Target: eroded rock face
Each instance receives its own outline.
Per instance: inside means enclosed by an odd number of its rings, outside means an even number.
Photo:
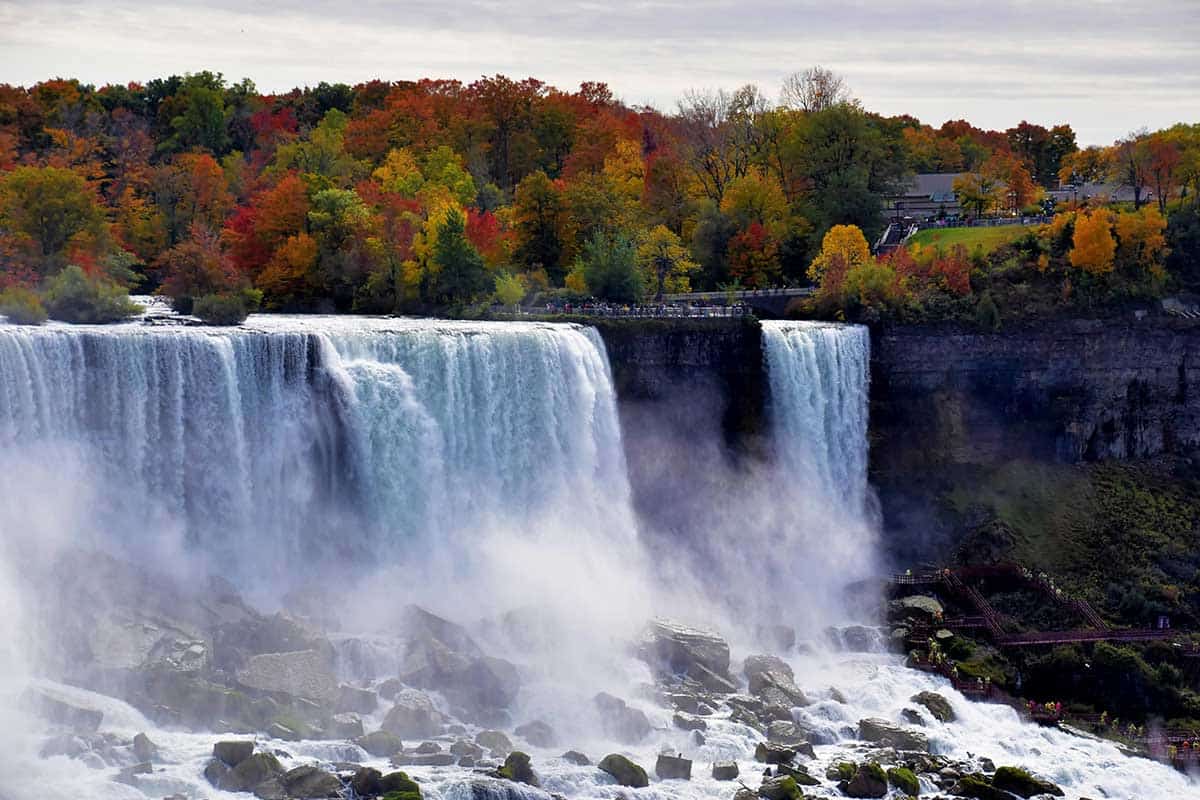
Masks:
[[[684,676],[696,681],[706,689],[719,692],[732,692],[737,690],[729,673],[730,651],[727,642],[717,634],[693,628],[665,620],[655,620],[648,625],[638,652],[640,657],[647,662],[656,673],[663,676]]]
[[[768,705],[774,705],[789,708],[796,706],[807,706],[809,701],[805,694],[796,686],[792,669],[783,660],[773,656],[759,655],[748,657],[744,662],[743,671],[748,681],[750,693]]]
[[[327,654],[317,650],[305,650],[296,652],[256,654],[250,657],[243,668],[237,671],[237,682],[247,688],[267,692],[274,692],[314,701],[322,705],[334,703],[338,696],[338,685]]]

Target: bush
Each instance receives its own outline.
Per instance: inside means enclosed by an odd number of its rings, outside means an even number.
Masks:
[[[44,295],[45,306],[51,318],[67,322],[87,324],[116,322],[141,313],[142,307],[131,301],[125,289],[118,284],[99,276],[88,276],[79,266],[69,265],[47,282]]]
[[[220,294],[202,296],[194,301],[192,309],[193,315],[210,324],[217,325],[237,325],[244,321],[250,312],[244,298],[240,295]]]
[[[0,316],[4,317],[11,323],[21,325],[34,325],[45,321],[48,315],[38,295],[31,290],[23,287],[10,287],[0,293]]]

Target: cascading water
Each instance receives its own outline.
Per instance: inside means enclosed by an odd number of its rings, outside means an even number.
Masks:
[[[31,634],[9,603],[27,604],[21,577],[32,551],[49,547],[109,549],[156,567],[197,560],[251,589],[267,583],[276,594],[298,578],[323,578],[352,594],[369,593],[367,573],[397,568],[403,581],[387,576],[381,590],[388,603],[432,602],[493,629],[497,614],[523,605],[556,606],[592,635],[608,615],[620,623],[599,650],[557,636],[521,664],[526,685],[512,710],[515,723],[542,716],[566,739],[554,748],[529,746],[546,790],[583,798],[615,798],[626,792],[594,769],[558,758],[567,745],[598,755],[624,749],[648,767],[665,748],[697,759],[692,782],[653,783],[637,797],[728,800],[733,786],[709,778],[707,761],[735,758],[747,776],[762,768],[750,758],[762,735],[721,711],[709,717],[703,742],[672,724],[672,711],[636,699],[645,667],[627,656],[623,635],[662,608],[718,609],[730,594],[768,596],[767,608],[816,647],[784,654],[813,703],[792,713],[820,736],[813,775],[856,752],[857,720],[870,715],[900,721],[913,693],[932,689],[948,696],[959,718],[954,724],[924,719],[933,751],[968,762],[978,756],[1036,768],[1068,789],[1068,796],[1126,797],[1195,795],[1186,778],[1151,762],[1123,757],[1112,745],[1024,725],[1009,708],[969,702],[939,678],[905,669],[893,654],[827,652],[822,628],[848,616],[839,591],[847,582],[876,572],[866,466],[868,336],[863,327],[785,322],[763,324],[774,462],[768,474],[755,473],[751,498],[704,498],[734,512],[709,514],[716,555],[742,569],[715,586],[710,573],[694,576],[707,597],[683,596],[673,583],[646,591],[612,383],[602,344],[591,328],[531,323],[470,323],[342,318],[255,317],[238,330],[143,326],[18,328],[0,325],[0,596],[9,612],[0,627],[0,722],[17,730],[30,723],[5,713],[6,690],[31,671],[21,645]],[[122,702],[51,683],[46,691],[104,712],[104,730],[126,736],[147,729],[165,755],[135,786],[114,782],[115,765],[95,770],[67,758],[35,759],[36,745],[0,749],[0,798],[21,798],[33,783],[43,798],[246,797],[214,791],[202,775],[214,735],[161,730]],[[617,744],[598,734],[594,719],[571,720],[562,711],[602,688],[619,692],[646,711],[655,731],[637,747]],[[460,768],[413,767],[429,800],[491,796],[547,798],[528,786],[480,787]],[[342,742],[287,742],[285,766],[355,760],[387,770],[387,763]],[[737,646],[753,638],[732,612],[725,632]],[[806,796],[839,796],[832,784],[806,789]],[[383,709],[365,719],[369,730],[381,725]]]
[[[778,458],[789,478],[810,491],[817,491],[852,514],[862,514],[867,494],[867,440],[869,336],[866,327],[808,322],[770,322],[763,322],[763,340],[768,369],[772,416],[772,440]]]

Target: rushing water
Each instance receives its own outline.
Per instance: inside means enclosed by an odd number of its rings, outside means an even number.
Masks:
[[[344,581],[350,572],[419,565],[420,583],[387,584],[398,600],[438,603],[471,619],[523,605],[559,608],[591,635],[610,621],[621,632],[680,600],[640,558],[611,376],[602,344],[593,329],[567,325],[333,318],[254,317],[243,328],[0,326],[0,529],[0,597],[0,727],[20,731],[33,723],[10,715],[11,691],[29,678],[21,643],[33,632],[22,628],[15,577],[31,548],[97,546],[168,568],[180,560],[220,571],[248,590],[284,590],[299,577]],[[1196,797],[1195,787],[1171,769],[1121,755],[1112,745],[1024,724],[1006,707],[967,702],[941,679],[906,669],[891,654],[848,654],[827,648],[819,619],[828,619],[841,585],[874,569],[866,464],[869,339],[864,328],[814,323],[764,323],[775,472],[763,478],[771,535],[724,529],[730,556],[762,570],[763,583],[709,586],[708,609],[726,592],[769,594],[811,647],[786,654],[813,705],[794,713],[825,736],[812,772],[855,754],[857,719],[872,715],[899,721],[913,694],[929,688],[949,697],[960,720],[951,724],[925,719],[935,753],[1029,766],[1081,797]],[[760,768],[751,758],[760,735],[720,714],[710,719],[704,745],[671,725],[671,712],[632,697],[646,670],[601,636],[602,649],[556,639],[552,664],[525,664],[527,685],[515,710],[524,719],[544,715],[593,759],[618,748],[562,710],[597,689],[620,691],[648,713],[656,731],[630,754],[649,767],[662,749],[679,750],[696,761],[691,783],[656,783],[635,792],[615,786],[594,768],[574,766],[557,757],[565,747],[532,752],[546,790],[583,798],[729,798],[734,787],[708,778],[708,761],[736,758],[748,783]],[[137,788],[111,781],[117,765],[90,767],[64,757],[38,760],[35,739],[0,749],[0,798],[42,798],[247,797],[216,792],[200,776],[215,736],[161,730],[120,701],[44,681],[42,688],[104,711],[103,729],[127,736],[146,729],[164,751],[164,763]],[[286,742],[287,764],[352,760],[387,767],[345,742]],[[473,795],[462,768],[415,768],[431,800],[465,800]],[[749,631],[732,629],[735,666],[748,652]],[[829,783],[806,794],[837,796]],[[518,786],[510,796],[544,796]]]

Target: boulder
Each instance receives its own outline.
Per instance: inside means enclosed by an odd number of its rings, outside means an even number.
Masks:
[[[260,800],[292,800],[289,796],[279,777],[271,777],[254,787],[253,792],[254,796]]]
[[[531,765],[530,756],[520,751],[514,751],[506,757],[504,765],[496,771],[496,776],[504,779],[526,784],[535,787],[540,786],[540,782]]]
[[[404,772],[399,771],[383,775],[380,780],[381,792],[391,800],[421,800],[420,786]]]
[[[363,715],[374,713],[378,705],[378,697],[374,691],[355,687],[345,684],[338,686],[337,698],[334,707],[335,713],[353,713]]]
[[[557,742],[557,734],[550,725],[540,720],[535,720],[516,728],[514,733],[536,747],[548,748],[554,747]]]
[[[137,775],[151,774],[153,771],[152,763],[144,761],[133,765],[122,768],[113,779],[114,781],[132,786],[137,786]]]
[[[353,740],[363,737],[364,731],[362,720],[357,714],[350,713],[334,714],[325,733],[332,738]]]
[[[268,753],[254,753],[245,758],[237,766],[222,773],[219,769],[215,771],[222,775],[216,787],[226,791],[252,791],[258,786],[269,779],[281,776],[284,770],[276,757]]]
[[[659,754],[656,761],[655,774],[660,780],[691,780],[692,761],[681,756],[676,756],[665,754]]]
[[[649,785],[647,773],[643,768],[625,756],[618,754],[608,754],[598,764],[599,769],[613,777],[619,785],[635,788],[641,788]]]
[[[1005,766],[996,769],[992,779],[993,786],[1015,794],[1023,798],[1028,798],[1038,795],[1064,796],[1063,790],[1054,783],[1037,778],[1023,769]]]
[[[341,796],[342,784],[337,776],[310,765],[304,765],[292,769],[283,774],[279,779],[289,797],[298,800],[317,800],[321,798],[337,798]]]
[[[739,769],[736,761],[717,761],[712,764],[711,776],[714,780],[723,781],[729,781],[736,780],[739,776]]]
[[[860,764],[852,778],[839,787],[848,796],[854,798],[881,798],[887,795],[888,789],[888,783],[886,773],[879,765],[872,763]]]
[[[767,800],[802,800],[803,795],[795,779],[785,774],[764,779],[757,792],[758,796]]]
[[[103,712],[74,702],[64,697],[55,696],[48,691],[36,688],[26,689],[19,701],[23,708],[45,721],[53,725],[69,729],[76,733],[93,734],[98,730],[103,719]]]
[[[894,767],[887,770],[886,774],[888,783],[901,791],[907,796],[917,796],[920,792],[920,786],[919,781],[915,774],[912,770],[905,767]]]
[[[695,716],[677,713],[672,716],[673,725],[679,729],[689,731],[698,730],[702,731],[707,729],[707,724],[705,720]]]
[[[252,755],[255,747],[254,740],[226,740],[215,743],[213,749],[213,756],[231,768],[236,767]]]
[[[639,655],[659,676],[685,676],[696,681],[709,690],[724,693],[731,693],[737,690],[729,673],[730,649],[724,639],[714,633],[693,628],[664,620],[655,620],[648,625],[639,649]]]
[[[78,758],[91,749],[90,743],[85,739],[73,734],[65,733],[50,737],[45,741],[39,751],[39,757],[44,758],[50,758],[56,756],[66,756],[70,758]]]
[[[382,774],[379,770],[366,766],[358,768],[348,783],[355,795],[359,797],[373,797],[383,793],[381,778]]]
[[[391,678],[381,682],[377,688],[377,693],[379,697],[385,700],[393,700],[396,694],[404,689],[403,682],[397,678]]]
[[[455,755],[445,752],[437,752],[435,753],[400,753],[391,757],[390,762],[393,766],[401,767],[406,766],[451,766],[458,760]]]
[[[429,754],[442,752],[442,746],[436,742],[424,741],[413,750],[417,754]]]
[[[217,668],[234,673],[247,664],[252,655],[314,651],[320,653],[326,666],[332,667],[335,659],[334,648],[328,640],[296,619],[282,612],[271,616],[262,616],[247,610],[239,614],[234,619],[217,625],[213,637],[213,663]]]
[[[1012,796],[1007,791],[996,788],[991,784],[986,776],[982,774],[969,774],[962,776],[948,789],[949,793],[956,796],[973,798],[977,800],[1011,800]]]
[[[900,618],[913,617],[919,617],[929,620],[939,619],[944,614],[944,609],[941,603],[934,597],[925,595],[914,595],[891,601],[889,609],[893,615]]]
[[[397,694],[394,699],[394,706],[387,714],[382,724],[382,729],[402,738],[422,738],[439,735],[442,731],[444,718],[435,708],[431,699],[425,693],[412,689],[406,689]]]
[[[911,697],[911,700],[925,707],[935,719],[941,722],[953,722],[956,718],[955,712],[946,698],[938,693],[930,691],[923,691]]]
[[[867,718],[859,721],[859,738],[865,741],[877,743],[900,750],[927,752],[929,748],[928,739],[923,733],[907,729],[883,719],[873,718]]]
[[[279,693],[316,702],[323,705],[332,705],[338,698],[338,685],[327,654],[317,649],[282,653],[264,653],[250,656],[243,667],[236,672],[236,680],[243,687],[264,692]]]
[[[475,743],[495,754],[506,754],[512,751],[513,746],[511,741],[507,735],[500,731],[490,730],[484,730],[476,734],[475,739]]]
[[[790,709],[795,706],[805,706],[809,704],[808,697],[795,685],[792,668],[781,660],[772,656],[750,656],[744,662],[743,671],[747,678],[750,693],[768,705],[775,705]]]
[[[624,744],[638,744],[648,736],[651,730],[651,725],[647,716],[642,711],[628,707],[625,701],[606,693],[601,692],[594,697],[594,703],[599,712],[602,729],[607,736]]]
[[[564,753],[561,758],[569,763],[579,766],[588,766],[592,763],[586,755],[578,751],[571,750]]]
[[[841,628],[831,628],[827,630],[828,637],[834,646],[849,652],[874,652],[882,649],[884,638],[878,629],[859,625],[854,625]]]
[[[781,764],[793,762],[798,752],[792,748],[768,742],[760,742],[756,747],[754,756],[756,761],[769,764]]]
[[[805,767],[797,765],[781,764],[776,767],[776,775],[786,775],[791,777],[801,786],[810,786],[819,785],[820,782],[809,773]]]
[[[134,757],[140,762],[150,762],[157,761],[159,757],[159,752],[158,748],[148,737],[145,733],[140,732],[133,737],[131,748]]]
[[[768,724],[766,733],[769,742],[792,748],[810,757],[815,757],[811,743],[808,729],[793,721],[776,720]]]
[[[381,757],[389,757],[401,751],[403,747],[402,740],[396,735],[384,730],[379,730],[359,738],[355,743],[372,756]]]
[[[479,745],[464,739],[458,739],[449,748],[450,753],[461,758],[464,757],[469,757],[473,759],[479,759],[483,757],[485,753],[484,749]]]

